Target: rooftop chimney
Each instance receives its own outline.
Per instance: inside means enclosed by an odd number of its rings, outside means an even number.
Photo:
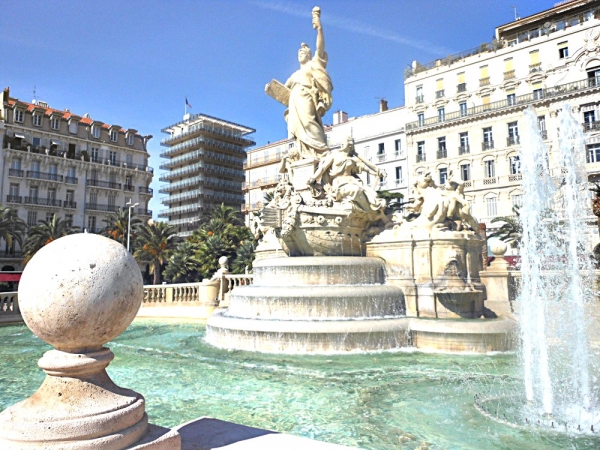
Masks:
[[[333,115],[333,125],[337,125],[339,124],[348,122],[348,115],[346,112],[342,111],[335,111]]]
[[[382,98],[380,101],[380,112],[383,112],[388,110],[388,104],[387,100],[386,100]]]

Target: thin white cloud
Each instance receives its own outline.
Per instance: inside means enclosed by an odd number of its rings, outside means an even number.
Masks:
[[[434,45],[424,40],[417,40],[405,37],[393,31],[388,30],[375,27],[357,20],[326,15],[322,17],[322,21],[325,25],[329,25],[352,32],[386,40],[417,49],[423,52],[438,56],[450,54],[454,52],[444,47]],[[252,0],[251,3],[260,8],[266,9],[297,17],[310,18],[312,13],[292,2],[278,0],[274,1],[256,0]]]

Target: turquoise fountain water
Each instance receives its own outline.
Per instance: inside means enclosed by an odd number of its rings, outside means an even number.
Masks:
[[[600,447],[600,435],[579,433],[575,428],[559,433],[534,426],[515,427],[489,418],[479,412],[473,399],[476,393],[505,395],[522,389],[522,379],[517,355],[445,355],[414,352],[356,353],[349,355],[321,355],[283,356],[217,349],[203,342],[204,326],[192,323],[136,320],[125,333],[109,345],[117,357],[108,370],[114,381],[143,393],[147,400],[147,411],[153,423],[172,426],[200,416],[210,416],[245,424],[373,450],[412,449],[592,449]],[[24,326],[0,326],[0,340],[5,344],[0,349],[0,409],[28,396],[38,388],[44,376],[35,363],[48,348]],[[501,401],[486,404],[486,409],[493,415]],[[597,350],[591,356],[600,357]]]

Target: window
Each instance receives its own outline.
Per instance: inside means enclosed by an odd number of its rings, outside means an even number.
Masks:
[[[591,87],[600,85],[600,66],[590,68],[586,69],[588,77],[588,85]]]
[[[444,86],[443,79],[439,79],[437,80],[436,81],[436,98],[440,98],[444,97],[445,93],[444,90]]]
[[[31,166],[31,171],[35,173],[39,173],[40,171],[40,162],[38,161],[32,161]]]
[[[97,180],[98,178],[98,173],[97,169],[92,169],[90,172],[90,179],[93,180]]]
[[[594,122],[595,122],[595,110],[590,110],[592,111],[588,111],[584,112],[584,123],[586,124],[590,124]]]
[[[483,150],[493,149],[494,147],[493,135],[492,131],[492,127],[485,127],[487,128],[483,128]]]
[[[538,88],[533,90],[533,96],[534,100],[539,100],[543,98],[543,92],[542,88]]]
[[[97,231],[96,230],[96,216],[89,216],[88,219],[88,231],[93,232]]]
[[[55,200],[56,198],[56,188],[49,188],[48,191],[48,200]]]
[[[520,156],[512,156],[510,157],[509,158],[510,173],[511,175],[520,174],[521,172]]]
[[[96,138],[97,140],[100,136],[100,126],[98,125],[93,125],[92,128],[92,137]]]
[[[378,146],[378,155],[382,155],[385,154],[385,147],[384,143],[379,143]]]
[[[13,158],[11,164],[11,168],[14,169],[19,170],[21,169],[21,165],[22,159],[20,158]]]
[[[55,177],[52,177],[53,180],[56,180],[57,170],[57,164],[50,164],[49,167],[49,173]]]
[[[439,171],[439,179],[440,185],[442,185],[446,183],[448,175],[447,168],[440,168]]]
[[[98,162],[99,160],[99,150],[98,148],[92,147],[91,150],[91,161],[94,162]]]
[[[52,118],[51,116],[50,122],[51,128],[54,130],[59,130],[60,126],[60,120],[58,117],[54,116]]]
[[[112,165],[116,165],[117,163],[117,154],[115,151],[111,151],[109,152],[109,156],[110,164]]]
[[[109,175],[109,181],[112,183],[116,183],[117,176],[116,172],[111,172]]]
[[[484,174],[486,178],[490,178],[495,177],[495,164],[494,160],[488,160],[484,161]]]
[[[468,132],[460,132],[459,135],[460,149],[462,153],[468,153],[469,149],[469,139]]]
[[[19,184],[15,183],[11,183],[9,189],[9,197],[8,201],[11,202],[19,202],[20,204],[19,193]]]
[[[395,156],[400,156],[402,153],[401,141],[400,139],[396,139],[394,143],[395,149]]]
[[[490,95],[483,95],[482,98],[482,102],[483,110],[486,111],[490,109]]]
[[[523,204],[523,198],[522,194],[513,194],[511,198],[513,207],[521,208]]]
[[[33,137],[32,142],[33,147],[35,148],[39,147],[41,143],[41,139],[38,137]]]
[[[562,42],[558,44],[559,57],[560,59],[564,59],[568,57],[569,55],[568,46],[568,42]]]
[[[16,122],[23,123],[24,121],[24,111],[22,110],[17,109],[14,113],[14,121]]]
[[[462,72],[457,74],[458,79],[457,82],[457,91],[458,93],[467,91],[466,90],[465,73],[466,72]]]
[[[463,164],[460,166],[461,170],[461,178],[463,181],[467,181],[471,179],[471,177],[470,164],[468,163],[464,164]]]
[[[507,105],[510,106],[515,105],[516,103],[516,95],[513,91],[513,93],[509,93],[507,96]]]
[[[29,195],[30,199],[34,200],[38,199],[39,189],[37,186],[33,186],[29,188]]]
[[[68,226],[72,226],[73,222],[73,214],[65,214],[65,221]]]
[[[423,126],[425,121],[424,117],[424,113],[419,113],[418,116],[418,124],[419,126]]]
[[[127,134],[126,143],[129,145],[133,145],[134,143],[134,139],[135,135],[133,133],[129,133]]]
[[[116,204],[116,197],[117,195],[118,194],[110,192],[108,196],[108,206],[114,208],[114,207]]]
[[[110,140],[114,142],[117,142],[118,138],[118,131],[116,130],[111,130],[110,133]]]
[[[396,183],[397,185],[402,183],[403,177],[402,167],[400,166],[399,166],[395,168],[396,179]]]
[[[96,205],[98,201],[97,192],[90,192],[90,204],[95,205]]]
[[[425,161],[425,149],[424,145],[426,143],[423,141],[419,141],[421,142],[417,142],[417,162],[420,162]]]
[[[547,131],[546,127],[545,116],[538,116],[538,126],[541,133],[541,135],[543,139],[547,139]]]
[[[133,165],[133,155],[129,154],[126,154],[126,163],[127,167],[132,167]],[[281,158],[280,157],[280,153],[278,150],[277,155],[277,159]]]
[[[495,197],[490,197],[486,199],[486,201],[487,213],[488,217],[493,217],[497,216],[497,198]]]
[[[518,122],[512,122],[507,124],[508,130],[508,138],[507,145],[514,145],[519,143]]]
[[[70,178],[75,178],[76,174],[75,176],[76,170],[75,172],[75,167],[72,166],[67,169],[67,176]]]
[[[593,163],[600,162],[600,144],[590,144],[592,145],[587,145],[587,162],[589,163]]]
[[[69,121],[69,132],[72,134],[77,134],[78,130],[78,121],[72,119],[72,120]]]
[[[468,113],[467,107],[467,103],[466,102],[463,102],[459,103],[460,112],[460,116],[463,117],[467,115]]]
[[[445,119],[445,108],[441,107],[443,108],[438,108],[438,120],[439,122],[443,122]]]
[[[74,203],[74,190],[67,190],[66,193],[65,202],[65,206],[68,207],[72,207]]]
[[[33,125],[37,127],[41,127],[42,125],[42,115],[38,113],[37,113],[33,115]]]
[[[35,226],[37,223],[37,211],[28,211],[27,216],[27,225],[30,226]]]
[[[423,89],[422,85],[416,87],[416,103],[422,103],[424,100]]]
[[[440,158],[446,158],[447,156],[446,140],[445,137],[439,137],[438,140],[438,153],[437,157]]]

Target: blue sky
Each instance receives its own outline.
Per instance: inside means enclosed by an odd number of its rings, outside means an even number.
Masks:
[[[12,96],[27,101],[32,101],[34,85],[38,98],[58,109],[68,108],[75,114],[89,114],[100,121],[138,129],[140,133],[154,135],[149,145],[150,165],[157,169],[160,163],[162,128],[182,120],[186,95],[192,106],[191,113],[204,113],[255,128],[254,137],[258,145],[287,137],[282,107],[264,93],[264,85],[274,77],[283,82],[298,67],[297,50],[302,41],[314,48],[315,32],[311,26],[311,9],[316,4],[320,5],[329,61],[328,69],[334,84],[333,107],[324,120],[331,124],[331,112],[342,109],[355,117],[375,112],[382,97],[393,107],[404,104],[403,69],[415,59],[423,63],[491,41],[495,27],[514,20],[513,4],[522,17],[550,8],[556,2],[545,0],[341,0],[336,1],[230,0],[217,1],[191,0],[65,1],[3,0],[0,18],[0,87],[10,87]],[[161,209],[158,192],[158,169],[152,184],[156,194],[149,207],[156,212]]]

